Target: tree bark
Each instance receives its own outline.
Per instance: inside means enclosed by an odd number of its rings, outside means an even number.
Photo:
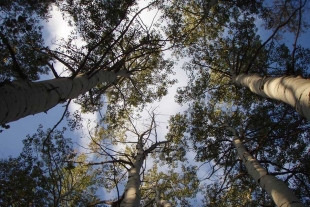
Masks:
[[[273,99],[284,102],[294,107],[299,114],[304,117],[310,120],[310,80],[299,77],[288,76],[278,77],[262,77],[256,74],[241,74],[233,78],[233,82],[240,85],[248,87],[252,92],[264,97]]]
[[[157,201],[157,206],[160,207],[172,207],[171,203],[168,201],[164,200],[161,200]]]
[[[9,82],[11,81],[4,82],[0,84],[0,125],[17,120],[26,116],[47,111],[56,105],[69,99],[75,98],[82,94],[84,94],[99,83],[110,83],[116,81],[117,75],[126,76],[120,70],[118,74],[112,71],[98,70],[93,76],[89,78],[82,73],[74,78],[59,78],[37,82],[15,81]]]
[[[156,201],[157,207],[172,207],[172,204],[168,201],[161,199],[160,194],[160,192],[158,188],[156,187],[155,186],[156,196]]]
[[[143,162],[145,158],[145,153],[144,153],[142,141],[140,140],[138,144],[137,145],[137,155],[132,167],[130,169],[128,175],[128,180],[126,186],[125,185],[124,198],[119,206],[124,207],[136,207],[140,206],[140,202],[141,198],[140,193],[140,187],[141,183],[140,176],[140,169],[142,168]]]
[[[237,134],[236,130],[233,128],[228,126],[227,129],[234,133],[234,138],[233,143],[237,151],[239,156],[242,160],[246,167],[248,172],[252,177],[261,187],[263,189],[270,195],[277,206],[282,207],[304,207],[304,206],[291,190],[286,184],[286,183],[271,175],[268,175],[268,173],[252,155],[248,152],[240,139]]]

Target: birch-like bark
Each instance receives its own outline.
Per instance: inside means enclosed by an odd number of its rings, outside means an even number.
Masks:
[[[300,115],[310,120],[310,79],[305,79],[301,77],[286,76],[280,77],[262,77],[256,74],[241,74],[233,78],[233,82],[240,85],[248,87],[252,92],[264,97],[273,99],[281,101],[293,106]]]
[[[248,172],[252,177],[261,187],[263,189],[270,195],[275,203],[279,207],[305,207],[294,194],[291,189],[287,186],[285,182],[282,181],[272,175],[268,175],[268,172],[260,164],[247,150],[240,139],[235,129],[231,127],[227,126],[227,129],[234,133],[234,138],[233,143],[237,151],[239,156],[242,160],[246,167]]]
[[[156,201],[157,207],[172,207],[172,204],[168,201],[161,199],[160,194],[160,192],[158,188],[156,187],[155,186],[156,195],[155,199]]]
[[[168,201],[164,200],[160,200],[157,202],[157,206],[160,207],[172,207],[172,204]]]
[[[0,84],[0,125],[17,120],[26,116],[36,114],[41,112],[45,112],[52,108],[58,104],[67,100],[75,98],[82,94],[84,94],[99,83],[105,83],[107,84],[115,81],[118,75],[125,76],[121,71],[117,74],[112,71],[98,70],[93,76],[89,78],[85,75],[81,74],[72,79],[70,78],[59,78],[37,82],[15,81]]]
[[[142,168],[143,162],[145,158],[145,154],[143,148],[142,140],[141,139],[137,145],[137,155],[132,167],[130,169],[128,175],[128,180],[126,186],[125,185],[124,197],[120,205],[120,207],[136,207],[140,206],[140,202],[141,198],[140,193],[140,187],[141,183],[140,176],[140,169]]]
[[[148,149],[144,150],[143,148],[144,144],[142,139],[145,134],[150,133],[153,127],[151,124],[151,127],[141,135],[139,135],[139,139],[137,145],[136,144],[137,153],[136,157],[128,173],[128,180],[126,185],[125,186],[124,197],[120,204],[120,207],[136,207],[140,206],[141,195],[140,190],[141,181],[140,178],[140,171],[142,167],[144,161],[147,155],[157,148],[156,147],[162,144],[167,143],[167,141],[157,142],[151,145]],[[155,123],[154,119],[153,118],[153,123]]]

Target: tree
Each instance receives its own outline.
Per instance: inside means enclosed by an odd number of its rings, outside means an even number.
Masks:
[[[0,80],[1,82],[12,79],[19,79],[32,81],[39,79],[39,74],[47,74],[48,68],[46,62],[53,60],[44,54],[34,50],[35,47],[40,48],[44,47],[44,43],[42,35],[42,26],[38,24],[40,20],[47,20],[50,18],[49,9],[53,2],[51,1],[20,1],[4,1],[0,3],[1,13],[0,28],[1,26],[0,39],[0,49],[1,53],[0,58]]]
[[[35,164],[31,159],[11,158],[6,159],[2,159],[0,162],[1,169],[0,173],[1,177],[0,179],[1,187],[0,194],[1,196],[0,205],[5,206],[26,206],[32,203],[44,206],[45,202],[43,198],[46,197],[47,193],[44,188],[40,188],[43,184],[43,180],[41,180],[42,169]]]
[[[288,166],[295,166],[295,163],[302,163],[307,156],[300,143],[307,145],[307,132],[303,131],[307,125],[304,121],[291,119],[289,124],[285,118],[290,112],[294,118],[294,113],[279,103],[271,103],[269,99],[263,99],[236,85],[236,77],[255,77],[254,73],[265,76],[264,80],[260,79],[260,83],[269,80],[268,76],[297,75],[308,77],[308,57],[308,49],[297,45],[297,40],[305,26],[302,20],[306,5],[306,1],[283,1],[284,5],[276,1],[272,8],[268,5],[252,3],[259,7],[256,14],[263,19],[267,29],[271,29],[271,34],[264,42],[257,34],[257,30],[254,22],[257,18],[249,9],[230,4],[225,5],[219,4],[214,6],[214,10],[220,15],[226,14],[230,19],[213,18],[212,7],[207,17],[203,20],[202,10],[192,1],[193,7],[186,5],[175,12],[176,19],[171,18],[172,25],[181,25],[176,29],[192,31],[185,36],[176,53],[182,56],[188,55],[192,60],[183,66],[188,73],[190,80],[187,86],[178,91],[177,101],[181,103],[189,103],[189,111],[185,119],[190,121],[182,124],[189,126],[187,131],[193,141],[193,146],[197,151],[197,161],[213,162],[209,178],[217,172],[223,172],[224,179],[206,187],[207,196],[206,202],[211,205],[216,205],[220,202],[224,207],[229,204],[233,206],[242,205],[253,206],[264,205],[257,200],[265,201],[266,196],[263,191],[256,188],[253,181],[248,178],[244,178],[247,174],[240,163],[233,158],[229,135],[220,125],[221,121],[216,118],[229,109],[236,112],[225,115],[234,121],[234,127],[238,130],[250,152],[254,151],[255,155],[265,168],[272,166],[278,171],[271,174],[280,175],[287,183],[291,178],[299,180],[297,174],[302,172],[282,165],[288,161],[293,163]],[[290,31],[295,37],[292,50],[281,41],[285,31]],[[298,197],[305,203],[308,202],[308,196],[302,193]],[[289,134],[293,135],[290,140],[285,142],[282,138]],[[240,189],[244,190],[245,195],[240,195]],[[220,35],[222,31],[227,31],[227,35]],[[177,18],[181,18],[180,23],[175,23]],[[234,199],[232,195],[238,195],[239,199]],[[176,115],[176,119],[182,119],[182,116]],[[282,143],[281,150],[276,148]],[[283,131],[283,127],[287,127],[287,132]],[[288,149],[288,145],[297,145]],[[308,189],[308,184],[304,183],[304,187]],[[230,7],[224,11],[219,9]],[[270,204],[270,198],[265,202]],[[294,190],[298,187],[291,185]],[[253,118],[254,114],[260,118]],[[184,15],[177,16],[180,12]],[[274,86],[269,90],[275,90]],[[217,26],[208,27],[213,24]],[[217,108],[210,105],[217,105]],[[262,91],[262,87],[257,90]],[[281,96],[284,97],[283,90]],[[291,175],[282,177],[291,173]],[[294,137],[298,134],[298,138]]]
[[[237,107],[239,113],[248,113],[256,109],[262,114],[254,113],[260,118],[269,120],[268,116],[275,113],[282,114],[285,118],[288,109],[281,104],[275,102],[271,103],[269,99],[262,99],[250,93],[243,87],[235,86],[236,77],[252,77],[251,73],[257,73],[262,76],[300,75],[304,77],[308,77],[309,54],[308,49],[297,45],[297,41],[302,31],[307,28],[307,23],[302,22],[301,18],[306,10],[306,1],[277,1],[265,3],[258,1],[252,1],[241,5],[237,2],[217,2],[207,13],[198,5],[202,2],[192,1],[182,4],[173,4],[166,6],[170,9],[165,17],[170,17],[171,26],[165,30],[171,35],[174,29],[186,31],[185,35],[179,37],[181,52],[176,51],[177,54],[191,57],[191,62],[185,63],[184,68],[188,72],[190,80],[187,86],[178,90],[177,102],[183,103],[189,102],[190,111],[196,111],[197,119],[188,126],[194,131],[191,138],[195,140],[199,138],[199,142],[208,143],[210,147],[205,144],[208,152],[201,152],[205,158],[227,156],[228,148],[219,149],[220,142],[213,140],[204,141],[203,129],[211,121],[204,118],[200,106],[216,103],[224,109]],[[264,40],[259,36],[255,23],[258,17],[262,20],[267,30],[271,30],[271,35]],[[285,31],[289,31],[295,37],[291,51],[288,46],[281,42]],[[269,106],[274,103],[278,105],[278,110],[267,108],[268,113],[263,117],[262,107]],[[218,124],[214,120],[212,129],[211,125],[209,130],[215,129]],[[235,124],[238,129],[242,127],[243,122]],[[221,162],[224,157],[215,159],[215,163]],[[295,121],[296,125],[302,126],[300,121]],[[269,130],[278,132],[278,127]],[[205,106],[211,110],[217,110],[216,108]],[[259,144],[261,151],[267,150]],[[278,122],[283,122],[282,118],[277,118]],[[187,118],[192,120],[193,113]],[[249,120],[255,115],[249,115]],[[261,122],[257,119],[255,125]],[[295,144],[295,138],[290,141]],[[228,163],[232,160],[224,159]],[[210,117],[216,118],[218,114]],[[278,145],[274,142],[272,146]],[[256,8],[255,13],[252,9]],[[221,34],[225,31],[225,35]]]
[[[256,74],[251,74],[247,75],[245,74],[241,74],[236,77],[233,81],[237,84],[248,87],[252,92],[266,98],[271,98],[277,100],[282,101],[290,105],[295,108],[298,113],[302,116],[310,120],[310,108],[308,103],[309,97],[310,88],[310,84],[309,80],[301,77],[286,76],[278,77],[261,77]]]
[[[288,75],[300,76],[306,78],[308,77],[309,54],[309,49],[298,45],[297,42],[302,33],[307,29],[308,23],[302,20],[302,18],[307,10],[307,1],[275,1],[271,2],[255,1],[247,1],[243,4],[237,1],[228,3],[218,2],[212,6],[208,13],[200,6],[201,2],[189,1],[185,4],[168,4],[165,17],[170,18],[170,26],[165,28],[168,35],[174,33],[173,29],[185,31],[185,35],[177,36],[179,43],[177,54],[190,57],[191,61],[185,64],[184,67],[188,72],[190,79],[188,86],[179,91],[180,96],[177,98],[180,102],[201,97],[208,93],[220,101],[232,99],[235,101],[245,100],[239,97],[249,93],[234,84],[242,77],[252,77],[252,73],[256,73],[263,77],[270,76],[284,78]],[[288,102],[299,111],[301,115],[307,117],[309,107],[302,103],[307,100],[302,97],[300,103],[295,104],[295,100],[299,99],[301,92],[294,90],[294,98],[285,98],[284,90],[280,90],[278,96],[284,97],[281,99],[277,98],[277,100]],[[258,19],[262,20],[264,28],[272,34],[264,40],[258,34],[255,22]],[[285,32],[291,33],[294,37],[292,50],[283,41]],[[275,85],[269,85],[268,90],[266,85],[263,89],[271,91],[275,91]],[[304,79],[297,78],[296,81],[301,82],[308,82]],[[245,86],[245,82],[238,82],[238,85]],[[264,97],[271,92],[266,92],[263,97]],[[305,88],[303,90],[307,88],[306,84],[303,84]],[[269,99],[275,96],[268,96]]]
[[[149,169],[144,177],[142,188],[142,197],[144,206],[155,204],[160,207],[179,206],[193,206],[193,201],[192,201],[195,197],[199,190],[199,181],[197,177],[197,167],[191,166],[186,166],[186,163],[181,163],[181,170],[171,168],[165,172],[161,172],[157,169],[160,167],[156,164],[150,169]]]
[[[179,43],[178,51],[174,51],[177,55],[190,57],[191,61],[184,64],[184,68],[189,76],[188,86],[178,89],[177,101],[182,104],[189,103],[189,111],[183,116],[178,114],[173,118],[177,126],[187,126],[187,136],[182,140],[193,141],[192,147],[197,151],[197,161],[205,161],[212,166],[207,179],[212,178],[216,172],[222,174],[222,180],[218,180],[214,185],[206,185],[207,203],[214,206],[220,203],[224,206],[253,205],[251,206],[264,205],[258,201],[266,201],[263,191],[255,187],[255,183],[248,178],[244,178],[247,174],[241,164],[241,160],[235,160],[229,133],[220,125],[223,125],[222,115],[227,111],[234,111],[224,116],[233,121],[233,126],[240,134],[246,146],[256,159],[266,168],[273,166],[276,171],[272,175],[278,175],[287,182],[291,179],[300,180],[296,174],[307,172],[295,171],[294,167],[285,168],[284,163],[290,166],[296,166],[308,157],[304,147],[309,144],[303,133],[307,133],[305,120],[301,118],[296,118],[296,114],[281,103],[265,99],[249,92],[247,88],[236,85],[236,77],[252,77],[253,72],[263,76],[267,76],[299,75],[303,77],[308,77],[309,57],[309,49],[297,45],[297,41],[301,34],[308,26],[301,19],[305,13],[307,1],[275,1],[271,2],[253,1],[241,5],[236,2],[217,2],[206,14],[199,1],[188,1],[183,4],[167,4],[168,11],[165,15],[170,18],[170,25],[165,29],[168,34],[174,34]],[[255,22],[259,17],[267,29],[272,34],[264,40],[259,35]],[[287,30],[294,35],[292,50],[281,40]],[[297,194],[304,203],[308,203],[308,195],[304,194]],[[173,33],[175,30],[187,32],[185,34],[180,32]],[[291,185],[295,192],[297,186]],[[265,203],[270,203],[270,196]],[[308,184],[305,184],[304,188],[308,189]],[[301,169],[308,169],[304,165]],[[286,142],[282,139],[287,136]],[[297,193],[306,192],[302,190]],[[256,7],[256,11],[251,10]]]
[[[64,103],[68,99],[77,98],[81,94],[85,93],[93,88],[99,83],[106,85],[113,84],[116,80],[118,75],[126,76],[127,75],[121,72],[116,74],[114,71],[109,71],[99,70],[95,75],[88,77],[84,75],[80,75],[72,79],[70,78],[63,78],[31,83],[29,82],[24,82],[16,81],[4,83],[0,89],[0,94],[5,98],[1,100],[1,104],[3,107],[0,114],[1,120],[1,124],[5,124],[9,122],[14,121],[26,116],[42,112],[47,112],[51,108],[60,103]]]
[[[257,14],[259,15],[263,12],[262,1],[247,1],[243,2],[235,1],[216,1],[218,0],[210,1],[199,1],[187,0],[182,2],[174,1],[162,1],[157,7],[163,11],[162,18],[166,20],[167,26],[162,27],[166,34],[176,46],[175,53],[179,55],[185,55],[192,54],[189,49],[199,45],[195,43],[201,43],[206,45],[208,41],[213,41],[217,39],[229,24],[231,20],[230,17],[239,10],[248,15],[253,15]]]
[[[56,130],[54,131],[48,130],[44,132],[41,125],[37,133],[24,140],[24,147],[22,152],[18,158],[11,158],[1,161],[1,177],[0,181],[2,186],[0,191],[1,195],[1,205],[6,206],[27,206],[31,205],[36,206],[85,206],[97,200],[96,191],[100,185],[100,176],[95,169],[90,166],[72,165],[76,162],[84,162],[86,158],[84,154],[77,156],[76,152],[73,150],[71,140],[64,137],[65,128],[61,131]]]
[[[308,178],[307,165],[304,161],[309,156],[307,151],[308,141],[304,138],[308,136],[307,124],[288,106],[281,105],[287,109],[285,113],[277,106],[270,104],[254,106],[251,111],[240,110],[236,107],[231,109],[229,106],[225,107],[211,102],[207,104],[200,102],[195,102],[185,115],[179,114],[172,118],[172,122],[175,127],[186,126],[186,137],[181,139],[191,142],[190,146],[197,152],[196,161],[201,161],[211,165],[211,169],[207,173],[205,179],[217,180],[212,184],[206,185],[206,202],[212,206],[220,203],[224,206],[230,205],[232,206],[241,205],[254,206],[267,204],[271,198],[276,202],[281,202],[285,203],[288,201],[282,198],[278,201],[270,191],[266,190],[272,197],[266,197],[263,190],[257,188],[257,183],[267,188],[268,184],[259,183],[269,177],[278,182],[282,182],[273,177],[276,175],[288,185],[301,200],[304,204],[308,204],[308,199],[309,195],[301,193],[298,189],[308,188],[308,182],[303,186],[297,186],[293,184],[295,179],[299,180],[300,174]],[[267,173],[265,177],[258,180],[259,174],[255,169],[262,173]],[[232,140],[231,137],[238,135],[238,139]],[[238,147],[238,153],[236,153],[236,147]],[[244,166],[242,162],[245,162],[246,168]],[[248,175],[254,176],[255,180],[251,177]]]
[[[167,93],[167,87],[176,81],[169,80],[168,75],[171,71],[172,61],[162,59],[162,52],[165,48],[165,43],[158,31],[145,28],[137,18],[141,11],[152,5],[135,12],[134,1],[119,1],[112,3],[108,1],[98,2],[93,5],[83,6],[85,2],[68,3],[59,6],[64,13],[72,15],[67,18],[70,24],[75,24],[76,30],[65,40],[59,41],[59,48],[55,50],[40,46],[30,45],[34,51],[52,59],[44,62],[55,75],[55,79],[47,81],[34,83],[26,80],[11,81],[6,79],[1,85],[1,93],[3,98],[1,102],[1,125],[28,115],[46,111],[57,104],[80,95],[78,102],[84,106],[84,111],[93,111],[101,108],[103,104],[101,100],[103,94],[107,94],[110,103],[114,105],[114,110],[131,105],[137,106],[161,97]],[[62,64],[70,75],[66,77],[60,77],[54,68],[52,61]],[[79,34],[87,44],[80,47],[76,46],[73,42]],[[92,14],[90,19],[85,17],[90,13]],[[104,20],[104,24],[100,25],[101,20]],[[86,95],[82,94],[88,91]]]
[[[93,203],[92,205],[103,203],[113,206],[137,206],[141,205],[146,206],[156,202],[156,198],[170,199],[172,203],[185,202],[186,198],[193,197],[197,191],[198,181],[194,168],[187,167],[183,164],[181,174],[175,171],[177,166],[178,158],[170,158],[170,163],[174,163],[169,168],[171,169],[166,173],[158,172],[157,164],[153,165],[152,169],[146,170],[150,167],[148,163],[154,158],[160,156],[164,156],[169,144],[170,153],[177,152],[169,139],[160,139],[157,135],[157,126],[154,113],[149,113],[150,117],[149,124],[144,124],[144,121],[139,120],[137,116],[132,114],[127,111],[126,118],[118,121],[118,123],[113,122],[113,126],[108,124],[105,128],[99,127],[91,137],[90,150],[96,158],[91,161],[87,161],[82,164],[87,165],[96,166],[102,170],[103,178],[103,185],[107,191],[114,191],[117,195],[115,199],[103,200]],[[157,190],[161,190],[162,194],[156,196]],[[124,189],[121,193],[120,186],[124,184]],[[109,121],[107,117],[104,121]],[[165,159],[161,162],[165,164]]]
[[[237,132],[232,126],[226,125],[226,129],[230,131],[234,134],[234,138],[232,142],[237,150],[239,156],[242,160],[246,167],[248,172],[252,177],[272,198],[277,206],[304,206],[299,200],[287,186],[284,182],[271,175],[268,175],[268,173],[259,163],[255,158],[251,155],[243,144]]]

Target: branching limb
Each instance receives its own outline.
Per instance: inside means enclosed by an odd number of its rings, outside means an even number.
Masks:
[[[47,64],[50,68],[55,78],[59,78],[59,76],[55,69],[53,65],[53,62],[52,64],[48,62],[47,63]]]
[[[292,64],[291,66],[293,71],[292,71],[294,74],[295,70],[295,58],[296,48],[297,42],[299,35],[301,27],[302,16],[302,12],[300,8],[299,12],[299,16],[298,27],[297,31],[295,35],[295,39],[293,45],[293,50],[291,56],[292,60]],[[300,0],[300,5],[302,5],[302,0]]]
[[[65,109],[60,119],[54,126],[50,131],[43,142],[43,148],[45,145],[47,140],[51,138],[50,137],[51,134],[63,120],[68,110],[69,104],[70,104],[72,99],[69,99],[65,107]]]
[[[0,32],[0,37],[2,41],[6,46],[10,53],[11,57],[13,61],[14,66],[13,69],[18,75],[20,79],[25,80],[29,79],[28,78],[28,76],[24,73],[20,67],[16,58],[16,57],[15,53],[13,49],[9,43],[8,39]]]
[[[261,49],[274,37],[281,28],[287,24],[288,24],[288,23],[295,14],[305,6],[306,2],[305,0],[305,3],[295,10],[289,17],[285,22],[279,25],[278,26],[274,31],[272,35],[258,48],[253,56],[247,69],[245,72],[246,73],[248,73],[250,70]]]
[[[41,52],[46,54],[54,58],[64,65],[65,66],[70,70],[73,75],[75,72],[74,68],[69,64],[61,58],[59,57],[50,50],[45,48],[45,50],[44,48],[45,52],[41,51]]]

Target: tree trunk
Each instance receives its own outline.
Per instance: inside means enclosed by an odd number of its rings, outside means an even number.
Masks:
[[[237,150],[239,156],[242,160],[246,167],[248,172],[253,178],[261,187],[263,189],[270,195],[277,206],[282,207],[304,207],[304,206],[285,183],[274,176],[268,174],[268,173],[252,155],[248,152],[240,139],[237,134],[236,130],[231,127],[227,127],[227,129],[234,133],[234,138],[233,143]]]
[[[156,186],[155,188],[156,194],[156,198],[155,198],[157,206],[158,207],[172,207],[172,204],[168,201],[161,199],[160,194],[160,192]]]
[[[138,152],[137,153],[136,159],[133,164],[133,165],[130,169],[128,175],[128,179],[124,192],[124,197],[120,205],[122,207],[136,207],[140,206],[140,202],[141,198],[140,193],[140,186],[141,182],[140,177],[140,169],[142,168],[143,162],[145,158],[145,154],[143,149],[143,145],[141,141],[137,145]]]
[[[168,201],[164,200],[161,200],[157,201],[157,206],[160,207],[172,207],[171,203]]]
[[[16,81],[4,83],[4,81],[0,86],[0,125],[17,120],[26,116],[47,111],[59,103],[66,101],[66,100],[75,98],[88,91],[99,83],[110,83],[116,80],[117,75],[126,76],[121,71],[117,74],[112,71],[99,70],[90,78],[83,74],[79,75],[72,79],[70,78],[60,78],[36,82]]]
[[[288,76],[278,77],[262,77],[256,74],[241,74],[234,78],[233,77],[233,82],[234,82],[240,85],[248,87],[252,92],[264,97],[273,99],[281,101],[293,106],[300,115],[310,120],[310,80],[299,77]]]

